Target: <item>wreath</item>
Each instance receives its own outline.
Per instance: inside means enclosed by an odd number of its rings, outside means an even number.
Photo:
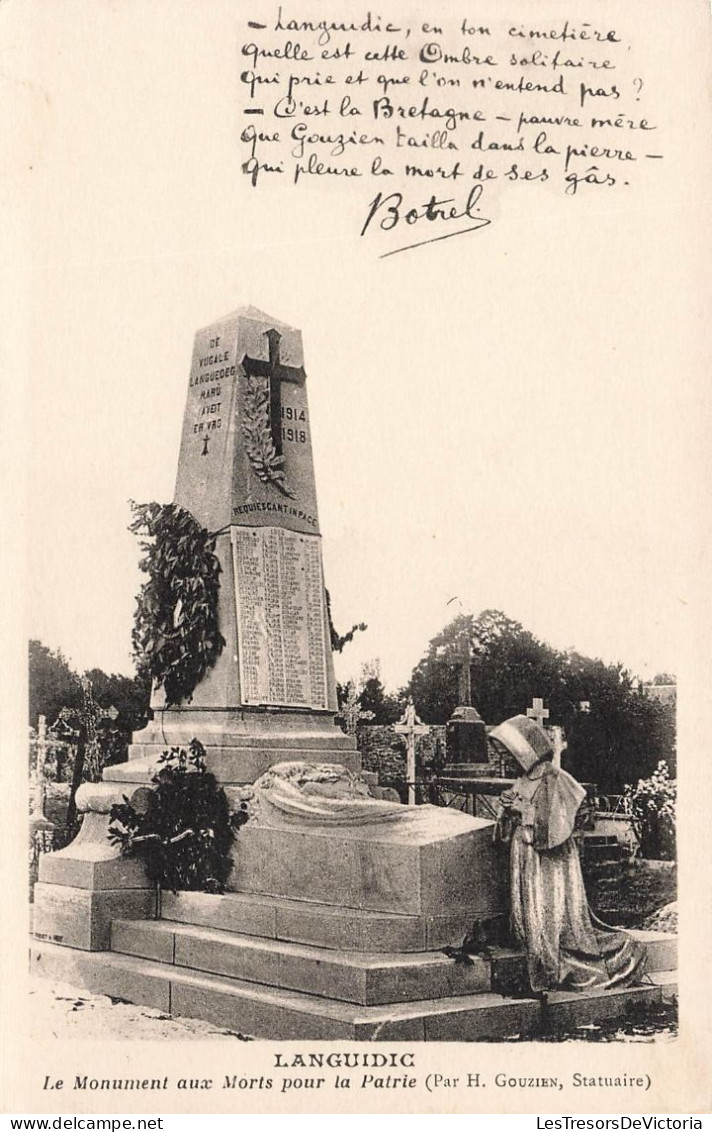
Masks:
[[[109,838],[125,856],[142,856],[149,878],[162,887],[175,892],[182,890],[222,893],[232,867],[231,847],[234,836],[248,818],[245,803],[236,814],[231,814],[226,794],[213,775],[206,770],[204,747],[194,738],[187,749],[174,747],[160,757],[158,770],[152,780],[153,788],[137,792],[132,803],[125,797],[122,803],[114,805],[110,812]]]
[[[216,535],[203,528],[188,511],[175,505],[139,504],[131,501],[134,519],[129,528],[136,535],[149,537],[140,543],[144,555],[139,564],[141,570],[149,575],[138,594],[132,637],[134,655],[140,676],[146,676],[165,691],[166,707],[190,700],[197,685],[217,660],[225,644],[218,625],[218,604],[220,564],[214,553]]]

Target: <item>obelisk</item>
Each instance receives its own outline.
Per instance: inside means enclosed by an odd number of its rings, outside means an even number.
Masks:
[[[222,566],[218,619],[226,644],[218,661],[195,690],[191,702],[167,707],[160,688],[152,694],[153,721],[134,737],[129,763],[108,772],[112,779],[133,779],[140,763],[152,762],[165,748],[198,738],[206,748],[208,766],[223,783],[251,783],[273,763],[294,760],[342,763],[352,770],[360,767],[354,740],[343,734],[334,721],[337,708],[326,599],[301,332],[247,306],[196,332],[188,386],[174,502],[189,511],[200,524],[216,534],[216,553]]]

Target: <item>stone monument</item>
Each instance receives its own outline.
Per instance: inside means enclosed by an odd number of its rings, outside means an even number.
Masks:
[[[164,709],[160,692],[153,696],[154,720],[134,738],[130,767],[117,769],[116,778],[135,777],[139,758],[150,771],[157,753],[198,736],[206,747],[209,768],[225,783],[252,782],[274,762],[306,758],[358,767],[355,743],[334,724],[337,707],[325,590],[301,333],[248,307],[196,333],[189,381],[174,501],[217,536],[215,552],[222,566],[219,621],[226,643],[218,662],[196,689],[191,703]]]
[[[217,536],[216,553],[222,566],[219,611],[224,650],[189,702],[167,707],[154,692],[152,723],[134,738],[128,763],[105,769],[102,783],[83,785],[76,798],[84,817],[80,834],[67,849],[43,856],[35,896],[33,965],[36,971],[177,1014],[196,1015],[253,1036],[274,1038],[453,1039],[531,1032],[538,1023],[541,1004],[526,995],[515,1000],[496,993],[513,960],[505,951],[457,964],[441,950],[458,946],[476,921],[497,921],[505,910],[506,870],[493,842],[491,821],[432,806],[405,806],[373,797],[353,740],[338,729],[301,333],[251,308],[243,308],[196,334],[174,500]],[[250,816],[235,841],[233,871],[225,894],[155,893],[139,859],[121,857],[106,836],[111,804],[146,790],[162,751],[196,737],[204,744],[207,766]]]

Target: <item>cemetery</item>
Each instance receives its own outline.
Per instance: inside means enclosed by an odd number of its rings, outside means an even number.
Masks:
[[[616,769],[602,786],[589,755],[599,722],[590,688],[609,674],[570,656],[565,681],[532,664],[527,690],[507,680],[514,666],[505,658],[489,683],[479,675],[491,639],[499,646],[522,629],[495,612],[454,619],[448,645],[435,641],[388,722],[362,707],[358,688],[337,688],[332,650],[345,640],[334,631],[325,586],[302,337],[299,331],[247,306],[196,332],[173,504],[134,505],[132,528],[141,541],[146,582],[139,596],[133,642],[151,690],[151,710],[131,737],[127,758],[99,759],[98,734],[117,732],[118,706],[97,704],[88,680],[76,705],[49,722],[40,714],[32,732],[30,850],[33,903],[31,964],[37,975],[261,1039],[476,1041],[536,1039],[581,1025],[604,1024],[676,1000],[677,942],[670,908],[660,931],[646,925],[674,896],[674,781],[664,760],[648,778]],[[525,953],[510,934],[509,850],[498,839],[503,804],[522,775],[522,766],[498,739],[505,720],[520,720],[549,747],[552,781],[566,781],[569,765],[583,785],[573,836],[590,901],[599,917],[628,930],[646,973],[624,984],[532,991]],[[638,713],[631,749],[644,750],[640,720],[664,718],[660,700],[639,689],[626,694]],[[49,810],[48,780],[66,788],[66,827],[79,830],[68,844]],[[424,691],[433,674],[450,682],[434,710]],[[653,809],[660,820],[653,830],[639,817]]]

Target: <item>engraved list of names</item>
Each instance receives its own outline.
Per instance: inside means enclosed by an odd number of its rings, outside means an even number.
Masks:
[[[242,703],[247,704],[304,707],[316,709],[328,709],[328,693],[325,654],[326,647],[323,581],[319,538],[273,527],[232,527],[232,538],[236,585],[239,644],[238,648]]]

